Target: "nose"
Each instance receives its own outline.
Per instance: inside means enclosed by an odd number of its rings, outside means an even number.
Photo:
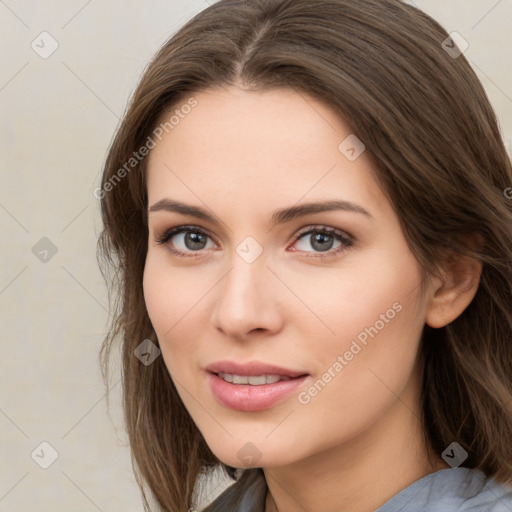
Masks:
[[[272,272],[267,267],[263,254],[255,261],[248,263],[235,254],[232,261],[232,267],[223,280],[215,287],[216,293],[214,297],[215,303],[211,318],[213,326],[225,335],[238,340],[244,340],[252,332],[277,333],[282,327],[283,323],[282,310],[279,306],[278,289],[278,281]]]

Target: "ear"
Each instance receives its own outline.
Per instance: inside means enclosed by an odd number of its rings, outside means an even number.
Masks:
[[[482,265],[480,261],[467,256],[452,252],[443,263],[441,271],[441,277],[432,278],[431,296],[427,307],[426,322],[430,327],[439,328],[446,326],[460,316],[472,301],[477,292],[482,271]],[[466,240],[466,245],[475,250],[481,249],[484,240],[478,235],[474,235],[470,240]]]

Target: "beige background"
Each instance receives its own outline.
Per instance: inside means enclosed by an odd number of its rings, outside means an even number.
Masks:
[[[113,388],[113,419],[107,417],[105,393],[98,366],[98,352],[107,320],[106,292],[95,259],[95,244],[100,225],[97,200],[93,196],[108,145],[140,73],[157,48],[185,21],[208,5],[205,0],[178,1],[62,0],[31,2],[23,0],[0,0],[0,38],[3,62],[0,69],[1,153],[0,221],[2,242],[2,263],[0,270],[1,352],[0,365],[0,512],[32,511],[123,512],[142,512],[141,500],[131,470],[129,453],[120,415],[118,385]],[[415,4],[439,20],[449,32],[457,31],[470,43],[466,54],[484,85],[499,118],[508,147],[512,149],[512,30],[512,0],[416,0]],[[45,30],[58,44],[58,49],[44,60],[30,45],[39,43],[39,53],[51,49],[52,40],[37,38]],[[39,464],[51,461],[52,450],[41,442],[47,442],[59,454],[51,466],[44,470]],[[219,489],[207,491],[212,497]]]

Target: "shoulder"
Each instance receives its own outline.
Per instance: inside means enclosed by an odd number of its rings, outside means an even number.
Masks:
[[[202,512],[264,512],[267,491],[267,487],[264,475],[262,469],[250,469],[244,471],[235,483],[229,487],[212,503]]]
[[[411,512],[415,511],[428,512],[512,512],[512,487],[506,486],[498,482],[493,478],[488,478],[478,469],[463,468],[459,467],[441,470],[424,477],[400,492],[375,512]],[[245,470],[236,482],[222,493],[215,501],[202,512],[263,512],[265,508],[265,503],[267,488],[262,469]]]
[[[512,512],[512,488],[496,482],[494,478],[487,478],[481,470],[459,467],[440,470],[424,477],[403,490],[381,507],[377,512],[402,512],[414,510],[426,512]]]
[[[482,490],[479,497],[481,504],[474,503],[481,507],[485,506],[489,508],[481,508],[487,512],[512,512],[512,487],[501,484],[497,482],[492,478],[487,480],[486,484]]]

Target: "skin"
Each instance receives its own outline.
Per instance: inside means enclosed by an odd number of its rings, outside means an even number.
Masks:
[[[220,226],[188,215],[162,210],[148,213],[149,240],[144,276],[144,294],[148,312],[158,337],[164,360],[186,407],[213,452],[223,463],[245,468],[237,453],[249,442],[257,448],[255,466],[263,467],[269,489],[266,511],[373,511],[413,482],[434,471],[450,467],[440,458],[428,463],[420,420],[420,396],[421,368],[418,349],[423,326],[441,327],[460,315],[476,293],[481,268],[475,262],[461,261],[447,265],[442,278],[431,278],[423,294],[419,286],[426,275],[407,245],[393,208],[374,179],[367,153],[350,162],[337,147],[352,131],[327,104],[285,88],[256,92],[233,86],[193,94],[199,104],[157,144],[149,156],[147,182],[149,208],[164,197],[206,209],[219,220]],[[299,392],[306,392],[350,347],[353,340],[397,302],[402,308],[307,405],[300,403],[297,394],[265,411],[245,412],[230,409],[216,402],[205,377],[205,366],[220,360],[263,361],[310,374]],[[371,217],[352,211],[331,211],[312,214],[272,227],[270,220],[274,210],[308,202],[340,199],[357,204],[369,212]],[[351,236],[354,244],[333,255],[341,243],[334,238],[330,256],[323,258],[312,234],[297,240],[300,229],[312,227],[336,229]],[[184,234],[176,235],[165,244],[155,242],[169,228],[185,225],[200,227],[208,236],[200,249],[185,245]],[[264,250],[251,264],[237,254],[236,247],[250,235]],[[181,257],[170,252],[173,247],[198,257]]]

